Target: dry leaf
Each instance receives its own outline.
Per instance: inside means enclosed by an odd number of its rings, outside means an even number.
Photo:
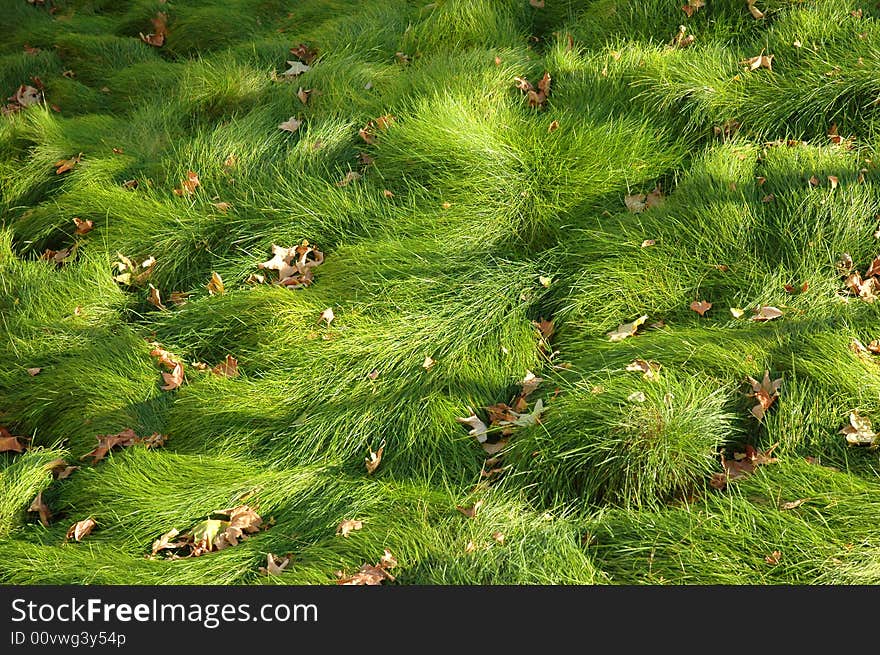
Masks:
[[[212,272],[210,280],[206,287],[210,295],[221,295],[225,293],[225,288],[221,277],[217,272]]]
[[[75,232],[76,235],[84,235],[90,232],[94,227],[93,220],[82,220],[76,217],[72,219],[76,227]]]
[[[456,506],[456,509],[468,518],[475,518],[480,508],[483,504],[483,500],[479,500],[473,505],[469,507],[460,506]]]
[[[308,65],[299,61],[287,61],[289,68],[281,74],[287,78],[291,78],[296,77],[308,71],[312,68]]]
[[[167,34],[167,15],[162,12],[157,12],[156,16],[150,20],[153,25],[153,33],[146,35],[139,33],[141,40],[149,45],[156,47],[160,47],[164,45]]]
[[[267,566],[258,568],[260,573],[269,576],[276,576],[281,574],[289,564],[291,559],[289,555],[282,557],[275,556],[271,553],[267,553]]]
[[[480,419],[476,416],[472,409],[470,417],[456,417],[455,421],[468,425],[471,429],[468,434],[475,437],[480,443],[484,443],[487,439],[488,426]]]
[[[363,522],[360,520],[343,520],[336,529],[336,536],[340,535],[347,538],[349,534],[353,531],[361,530],[363,526]]]
[[[394,123],[397,119],[392,115],[384,115],[375,119],[371,119],[364,127],[359,130],[359,135],[366,143],[371,145],[376,143],[377,137],[377,131],[384,131]]]
[[[283,248],[273,244],[272,248],[273,258],[259,265],[261,269],[277,270],[279,274],[278,283],[293,288],[299,288],[309,286],[313,279],[313,268],[323,263],[324,259],[323,253],[316,248],[309,245],[308,241],[303,241],[301,245],[291,248]]]
[[[300,101],[304,105],[308,104],[309,98],[314,90],[312,89],[304,89],[300,87],[297,92],[297,96]]]
[[[696,38],[694,35],[686,35],[687,30],[686,26],[680,25],[678,31],[669,44],[673,47],[682,49],[688,47],[693,44]]]
[[[647,206],[647,198],[646,194],[634,194],[632,195],[628,195],[624,197],[624,202],[628,211],[632,213],[639,213],[645,210]]]
[[[54,479],[59,480],[67,479],[73,472],[79,468],[78,466],[72,466],[67,464],[65,460],[59,458],[46,464],[46,468],[51,471]]]
[[[871,423],[869,419],[860,415],[857,411],[852,411],[849,416],[849,424],[838,432],[845,435],[846,441],[849,445],[858,446],[866,446],[872,450],[877,448],[880,443],[880,437],[873,431]]]
[[[626,366],[626,371],[642,373],[644,378],[651,380],[657,379],[661,366],[662,365],[656,362],[651,362],[641,359],[637,359]]]
[[[529,0],[529,3],[532,7],[537,8],[544,8],[545,4],[545,0]]]
[[[528,370],[524,378],[520,383],[522,388],[520,395],[522,398],[526,398],[533,393],[544,380],[541,378],[534,375],[531,371]]]
[[[771,554],[765,557],[765,561],[769,564],[773,566],[777,565],[781,562],[782,554],[779,550],[774,550]]]
[[[764,18],[764,13],[755,6],[756,0],[747,0],[749,10],[751,14],[755,19],[759,19]]]
[[[39,374],[42,370],[42,368],[38,367],[34,367],[32,368],[27,368],[27,374],[31,376],[35,376]]]
[[[610,341],[614,342],[621,341],[626,338],[634,336],[637,332],[639,327],[647,321],[649,315],[644,315],[631,322],[619,325],[617,329],[606,333]]]
[[[225,360],[217,365],[211,370],[214,375],[229,378],[237,377],[239,375],[238,368],[238,362],[236,358],[227,354]]]
[[[332,308],[327,308],[321,312],[319,317],[319,321],[324,320],[328,326],[334,320],[335,316],[334,312]]]
[[[644,248],[654,246],[656,243],[656,241],[652,239],[647,239],[642,242],[641,247]]]
[[[831,190],[835,190],[837,187],[839,183],[839,181],[838,177],[829,175],[827,178],[830,184]]]
[[[539,331],[543,339],[548,340],[552,337],[555,332],[555,328],[554,323],[541,317],[539,321],[533,321],[532,323]]]
[[[745,313],[744,309],[738,308],[730,308],[730,311],[732,315],[735,319],[741,318]]]
[[[355,171],[350,170],[346,174],[342,179],[336,182],[336,185],[340,187],[344,187],[357,180],[363,176],[361,174]]]
[[[783,503],[780,507],[781,510],[791,510],[796,508],[807,502],[810,499],[800,499],[793,501]]]
[[[25,449],[24,444],[20,441],[20,437],[13,436],[6,428],[0,426],[0,453],[5,452],[13,452],[22,453]]]
[[[514,77],[516,87],[527,94],[529,107],[543,108],[549,95],[552,79],[548,72],[544,72],[543,77],[538,81],[537,89],[526,79],[522,77]]]
[[[179,362],[175,364],[170,373],[166,372],[161,373],[165,384],[160,388],[167,391],[178,388],[184,382],[184,368],[182,363]]]
[[[379,585],[386,580],[395,580],[383,567],[380,567],[364,563],[359,571],[352,576],[346,577],[341,577],[336,583],[340,585],[367,585],[374,586]]]
[[[692,17],[699,9],[705,6],[704,0],[687,0],[687,3],[680,8],[687,14],[688,17]]]
[[[75,539],[75,541],[79,542],[84,538],[89,535],[97,524],[93,518],[89,517],[90,518],[77,522],[70,527],[66,535],[66,540]]]
[[[365,464],[368,476],[374,473],[381,463],[385,445],[385,440],[383,439],[377,451],[373,451],[370,448],[369,456],[365,458]]]
[[[27,85],[20,85],[12,97],[7,98],[20,107],[24,108],[38,104],[43,101],[43,95],[40,89]]]
[[[167,310],[167,307],[162,303],[160,293],[158,289],[151,284],[149,284],[149,291],[148,302],[152,304],[161,310]]]
[[[231,206],[231,204],[227,202],[219,202],[215,203],[210,203],[216,208],[225,214]]]
[[[301,43],[290,49],[291,53],[307,64],[312,64],[318,54],[318,50],[304,43]]]
[[[698,313],[702,316],[705,316],[705,313],[712,308],[712,303],[702,300],[704,301],[693,301],[690,305],[690,309]]]
[[[764,55],[763,52],[757,56],[745,59],[740,62],[741,65],[747,65],[749,70],[752,71],[762,68],[767,68],[768,70],[772,70],[772,61],[775,55]]]
[[[782,383],[782,377],[771,382],[769,374],[769,371],[765,371],[763,381],[759,382],[751,377],[747,378],[752,387],[752,392],[748,395],[757,399],[757,404],[750,409],[751,414],[760,422],[763,418],[766,411],[772,406],[779,394],[779,390]]]
[[[278,129],[292,133],[295,133],[299,129],[302,124],[302,121],[293,116],[286,121],[278,125]]]
[[[62,159],[55,162],[53,166],[57,167],[56,174],[60,174],[68,171],[74,168],[80,161],[82,157],[82,153],[80,153],[76,156],[68,159]]]
[[[42,490],[36,496],[28,508],[27,512],[38,512],[40,521],[44,527],[49,527],[52,516],[51,512],[48,506],[42,498]]]
[[[196,189],[200,186],[200,182],[198,174],[191,170],[187,172],[187,175],[186,179],[182,181],[180,188],[174,188],[173,193],[178,196],[189,196],[194,194]]]
[[[92,458],[92,464],[96,463],[101,460],[115,447],[128,447],[140,442],[136,434],[130,427],[118,433],[111,435],[98,435],[97,438],[99,443],[92,451],[80,457],[80,459]]]
[[[492,535],[493,539],[498,543],[502,545],[503,545],[505,540],[505,536],[503,533],[499,532],[494,532]]]
[[[466,553],[471,553],[475,551],[476,547],[475,543],[471,540],[469,540],[465,546],[464,551]]]
[[[759,306],[751,318],[751,320],[758,322],[763,322],[775,319],[780,317],[783,315],[782,311],[775,307],[769,306]]]
[[[646,401],[646,395],[641,391],[637,391],[630,394],[627,398],[628,401],[633,402],[637,402],[642,403]]]

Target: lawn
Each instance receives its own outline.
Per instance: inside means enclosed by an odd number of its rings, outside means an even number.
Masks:
[[[875,160],[880,132],[880,11],[875,2],[828,0],[295,0],[0,1],[0,165],[0,584],[335,584],[880,584],[880,434],[880,281],[880,178]]]

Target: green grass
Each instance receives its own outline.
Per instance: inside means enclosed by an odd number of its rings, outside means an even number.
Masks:
[[[0,0],[0,90],[6,98],[38,76],[47,102],[0,119],[0,424],[28,441],[28,452],[0,454],[0,584],[327,584],[392,550],[398,584],[876,584],[880,579],[880,534],[877,522],[878,451],[848,447],[840,431],[854,410],[880,426],[880,358],[851,348],[876,339],[879,306],[848,295],[837,262],[847,252],[862,273],[879,253],[880,9],[868,2],[760,0],[761,21],[739,0],[711,0],[691,18],[672,0],[548,0],[541,10],[524,0],[358,1],[110,2],[54,0],[50,8]],[[187,560],[148,559],[154,539],[245,501],[271,525],[234,548]],[[528,371],[544,379],[523,414],[543,404],[540,424],[515,426],[493,461],[457,419],[515,399]],[[250,282],[274,245],[295,246],[306,239],[326,254],[310,287],[296,290]],[[718,491],[708,483],[722,461],[748,446],[772,451],[780,460]],[[102,436],[126,429],[169,436],[163,448],[128,447],[91,466],[82,460]],[[752,416],[749,378],[766,372],[783,380],[779,396],[760,423]],[[187,368],[183,386],[164,392],[151,341],[181,357]],[[117,254],[156,263],[143,285],[115,281]],[[539,79],[547,70],[552,90],[544,108],[530,108],[513,78]],[[290,81],[282,77],[299,42],[318,49],[310,71]],[[623,198],[659,187],[666,201],[641,213],[628,212]],[[140,41],[158,10],[168,15],[167,43],[156,49]],[[257,572],[269,553],[293,557],[285,573],[268,579]],[[216,365],[229,355],[238,359],[240,376],[223,379],[192,364]],[[65,541],[71,523],[92,516],[98,527],[80,544]],[[26,509],[41,490],[54,516],[48,528]],[[606,333],[647,314],[636,336],[612,343]],[[358,131],[383,114],[396,118],[368,144]],[[60,456],[82,468],[56,481],[46,465]],[[762,324],[749,319],[757,306],[778,306],[784,316]],[[77,247],[61,267],[39,259],[43,252]],[[772,69],[748,71],[742,59],[772,53]],[[626,368],[637,358],[661,366],[651,379]],[[344,538],[334,533],[343,519],[362,519],[363,528]],[[681,24],[696,38],[687,49],[669,46]],[[385,442],[382,463],[368,476],[363,459]],[[190,170],[201,184],[192,196],[175,195]],[[56,175],[54,162],[83,153],[73,170]],[[208,293],[212,272],[223,276],[225,294]],[[150,304],[148,282],[158,289],[168,309]],[[93,221],[93,231],[78,236],[73,218]],[[294,134],[277,128],[292,116],[303,122]],[[713,304],[704,317],[688,308],[701,299]],[[554,321],[551,337],[535,328],[541,318]],[[455,510],[482,502],[474,519]],[[328,325],[318,317],[330,306],[336,318]]]

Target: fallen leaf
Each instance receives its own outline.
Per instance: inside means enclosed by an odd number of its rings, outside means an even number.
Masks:
[[[46,468],[51,471],[54,479],[59,480],[67,479],[73,472],[79,468],[79,466],[72,466],[67,464],[65,460],[59,458],[46,464]]]
[[[545,0],[529,0],[529,3],[532,7],[537,8],[544,8],[545,4]]]
[[[779,394],[779,390],[782,383],[782,377],[771,382],[768,369],[765,373],[763,381],[759,382],[750,376],[747,378],[752,387],[752,391],[748,396],[756,398],[757,404],[751,408],[750,412],[758,421],[762,421],[766,411],[773,405]]]
[[[300,101],[303,105],[307,105],[309,100],[310,96],[314,90],[312,89],[304,89],[300,87],[297,92],[297,96]]]
[[[216,208],[225,214],[231,206],[231,204],[227,202],[219,202],[215,203],[210,203]]]
[[[705,316],[705,313],[712,308],[712,303],[702,300],[704,301],[693,301],[690,305],[690,309],[700,314],[700,316]]]
[[[466,544],[464,550],[465,553],[471,553],[475,551],[476,547],[475,543],[471,540],[469,540]]]
[[[165,384],[161,387],[162,390],[169,391],[180,387],[184,380],[184,368],[182,363],[179,362],[175,364],[170,373],[166,372],[161,373]]]
[[[206,287],[210,295],[221,295],[225,293],[225,289],[223,281],[220,275],[216,272],[212,272],[210,280]]]
[[[151,284],[149,284],[149,291],[148,302],[152,304],[161,310],[166,311],[167,307],[162,303],[160,293],[158,289]]]
[[[302,124],[302,121],[293,116],[286,121],[278,125],[278,129],[292,133],[296,132]]]
[[[293,78],[311,70],[310,66],[300,61],[287,61],[288,69],[281,74],[287,78]]]
[[[43,95],[41,90],[32,86],[26,85],[21,85],[12,96],[8,99],[20,107],[24,108],[38,104],[43,103]]]
[[[839,183],[839,181],[838,177],[829,175],[827,178],[830,184],[831,190],[835,190],[837,187]]]
[[[385,440],[383,439],[378,449],[375,452],[370,449],[369,456],[365,458],[365,464],[368,476],[374,473],[381,463],[385,445]]]
[[[160,47],[164,45],[167,34],[167,15],[163,12],[157,12],[156,16],[150,20],[153,25],[153,32],[146,35],[139,33],[141,40],[145,43],[154,47]]]
[[[714,473],[710,480],[710,485],[719,490],[724,488],[728,483],[754,473],[758,466],[775,463],[777,458],[770,456],[778,445],[778,442],[766,451],[758,451],[752,445],[747,445],[744,453],[739,452],[735,453],[733,459],[727,459],[722,452],[721,463],[725,473]]]
[[[654,246],[656,243],[656,241],[652,239],[647,239],[642,242],[641,247],[644,248]]]
[[[40,521],[44,527],[49,527],[52,516],[51,512],[48,506],[44,501],[42,497],[42,490],[36,496],[28,508],[27,512],[38,512]]]
[[[239,375],[238,368],[238,362],[236,358],[231,355],[227,354],[224,361],[218,364],[211,370],[214,375],[229,378],[237,377]]]
[[[693,44],[696,38],[693,34],[687,36],[687,27],[683,25],[680,25],[678,31],[669,44],[673,47],[682,49],[688,47]]]
[[[75,539],[75,541],[79,542],[84,538],[89,535],[97,524],[93,518],[90,517],[86,519],[75,523],[69,528],[66,534],[66,540]]]
[[[275,556],[271,553],[267,553],[267,566],[258,568],[260,573],[269,576],[278,576],[284,571],[289,564],[291,559],[289,555],[282,557]]]
[[[343,520],[337,528],[336,533],[337,536],[347,537],[353,531],[361,530],[363,526],[363,522],[360,520]]]
[[[376,380],[379,377],[380,373],[378,369],[374,368],[371,372],[367,374],[367,377],[372,380]]]
[[[384,197],[388,198],[392,198],[394,197],[394,193],[389,190],[385,189],[383,192]]]
[[[318,50],[304,43],[301,43],[289,49],[291,53],[307,64],[310,64],[314,61],[318,54]]]
[[[76,235],[84,235],[90,232],[94,227],[93,220],[83,220],[76,217],[72,219],[76,227],[75,232]]]
[[[548,340],[552,337],[555,332],[555,327],[553,321],[547,320],[541,317],[539,321],[533,321],[532,324],[537,328],[543,339]]]
[[[755,19],[759,19],[764,18],[764,13],[755,6],[756,0],[747,0],[749,10],[751,14]]]
[[[357,180],[363,176],[361,174],[355,171],[350,170],[346,174],[342,179],[336,182],[336,185],[340,187],[344,187]]]
[[[754,314],[750,319],[757,322],[764,322],[778,318],[784,315],[782,311],[775,307],[769,306],[759,306],[756,310]]]
[[[558,120],[553,120],[548,126],[548,133],[551,133],[559,129],[560,125]]]
[[[174,188],[173,193],[178,196],[189,196],[194,194],[196,189],[200,186],[200,180],[198,174],[191,170],[187,172],[187,175],[186,179],[182,181],[180,188]]]
[[[844,434],[847,444],[854,446],[868,446],[870,450],[876,449],[880,443],[880,437],[873,431],[871,423],[869,419],[860,415],[857,411],[852,411],[849,416],[849,424],[838,432]]]
[[[810,499],[804,498],[805,499],[800,499],[793,501],[783,503],[780,507],[781,510],[791,510],[796,508],[807,502]]]
[[[395,580],[384,568],[364,563],[361,567],[359,571],[353,575],[348,577],[341,577],[336,583],[340,585],[366,585],[373,586],[380,585],[384,580]]]
[[[527,94],[529,107],[543,108],[550,93],[552,79],[548,72],[544,72],[543,77],[538,81],[537,89],[526,79],[522,77],[514,77],[516,87]]]
[[[492,535],[493,539],[498,543],[503,545],[505,540],[505,536],[503,533],[499,532],[494,532]]]
[[[140,442],[136,434],[130,427],[118,433],[111,435],[98,435],[97,438],[99,443],[92,451],[80,457],[80,459],[92,458],[92,463],[94,464],[101,460],[115,447],[128,447]]]
[[[550,287],[552,282],[552,278],[550,277],[539,275],[538,280],[542,287],[546,288]]]
[[[460,506],[456,506],[456,509],[468,518],[475,518],[480,508],[483,504],[483,500],[479,500],[473,505],[468,507]]]
[[[293,288],[308,287],[312,282],[313,276],[312,269],[324,262],[324,254],[313,246],[309,245],[308,241],[303,241],[301,245],[291,248],[285,248],[272,244],[273,258],[259,265],[260,268],[278,271],[279,275],[278,283]]]
[[[23,443],[20,441],[20,437],[13,436],[6,428],[0,426],[0,453],[5,452],[15,452],[19,453],[24,452],[25,448]]]
[[[610,341],[614,342],[621,341],[626,338],[634,336],[637,332],[639,327],[647,321],[649,315],[644,315],[631,322],[619,325],[617,329],[606,333]]]
[[[42,368],[38,367],[34,367],[32,368],[28,368],[27,371],[28,375],[33,376],[35,376],[39,374],[42,370]]]
[[[456,417],[455,421],[468,425],[471,429],[468,434],[475,437],[480,443],[486,443],[488,427],[471,409],[471,415],[468,417]]]
[[[68,159],[62,159],[55,162],[53,166],[57,167],[56,174],[60,174],[71,170],[79,163],[82,157],[82,153],[80,153],[76,156]]]
[[[436,363],[434,359],[429,356],[425,356],[422,366],[426,371],[431,369]]]
[[[765,557],[765,562],[773,566],[777,565],[781,562],[782,554],[779,550],[774,550],[771,554]]]
[[[749,70],[752,71],[762,68],[767,68],[768,70],[772,70],[772,61],[775,55],[764,55],[763,52],[757,56],[745,59],[740,62],[741,65],[747,65]]]
[[[637,391],[630,394],[627,398],[628,401],[633,402],[637,402],[642,403],[646,401],[646,395],[641,391]]]
[[[526,398],[533,393],[544,380],[541,378],[534,375],[531,371],[528,370],[524,378],[520,383],[521,387],[520,397]]]
[[[692,17],[699,9],[705,6],[704,0],[687,0],[687,3],[680,8],[687,14],[688,17]]]
[[[214,543],[224,529],[228,522],[217,519],[207,519],[196,524],[190,531],[193,547],[192,556],[198,556],[204,553],[214,550]]]
[[[745,313],[744,309],[738,308],[730,308],[730,311],[733,317],[737,319],[742,317]]]
[[[657,379],[661,366],[662,365],[656,362],[651,362],[641,359],[636,359],[626,366],[626,371],[642,373],[644,378],[651,380]]]
[[[324,320],[328,326],[334,320],[335,316],[333,309],[328,307],[328,308],[322,311],[319,317],[319,321]]]

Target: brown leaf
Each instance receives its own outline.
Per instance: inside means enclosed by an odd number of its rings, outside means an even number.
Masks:
[[[7,98],[11,101],[19,108],[24,108],[38,104],[43,101],[43,95],[40,89],[27,85],[20,85],[12,97]]]
[[[655,362],[651,362],[641,359],[636,359],[625,367],[627,371],[635,372],[639,372],[643,374],[644,378],[651,380],[657,379],[661,364]]]
[[[529,0],[529,3],[532,7],[540,9],[545,7],[545,0]]]
[[[372,474],[378,467],[380,465],[385,445],[385,440],[383,439],[377,451],[373,451],[370,448],[369,456],[365,460],[365,464],[368,475]]]
[[[32,368],[28,368],[27,371],[28,375],[33,376],[35,376],[39,374],[42,370],[42,368],[38,367],[34,367]]]
[[[654,246],[656,243],[656,241],[652,239],[647,239],[642,242],[641,247],[644,248]]]
[[[700,314],[700,316],[705,316],[705,313],[712,308],[712,303],[711,303],[704,300],[700,301],[693,301],[690,305],[690,309]]]
[[[548,340],[552,337],[555,331],[555,327],[552,320],[547,320],[541,317],[539,321],[533,321],[532,324],[537,328],[543,339]]]
[[[0,427],[0,453],[5,452],[13,452],[22,453],[25,449],[24,444],[20,441],[20,437],[12,436],[11,434],[6,428]]]
[[[548,133],[551,133],[559,129],[560,125],[558,120],[553,120],[548,126]]]
[[[159,290],[151,284],[149,284],[149,289],[148,302],[161,310],[166,311],[167,307],[163,304],[161,300],[161,296]]]
[[[492,538],[498,543],[502,545],[503,545],[505,540],[505,535],[502,533],[497,531],[492,534]]]
[[[215,203],[210,203],[216,208],[225,214],[231,206],[231,204],[227,202],[219,202]]]
[[[51,471],[54,479],[61,480],[68,478],[73,472],[79,468],[79,466],[71,466],[67,464],[65,460],[58,458],[46,464],[46,468]]]
[[[372,586],[381,585],[384,580],[395,580],[384,568],[365,563],[361,567],[359,571],[353,575],[348,577],[340,577],[336,584],[343,585],[367,585]]]
[[[366,143],[371,145],[376,143],[377,137],[377,131],[384,131],[396,121],[396,117],[392,115],[384,115],[375,119],[371,119],[364,127],[359,130],[359,135]]]
[[[337,536],[347,537],[353,531],[361,530],[363,526],[363,522],[360,520],[343,520],[337,528],[336,533]]]
[[[777,565],[781,562],[782,554],[779,550],[774,550],[771,554],[765,557],[765,562],[773,566]]]
[[[310,96],[314,90],[312,89],[304,89],[300,86],[297,92],[297,96],[300,101],[303,105],[307,105],[309,100]]]
[[[211,370],[214,375],[229,378],[237,377],[239,375],[238,368],[238,362],[236,358],[231,355],[227,354],[225,360],[217,365]]]
[[[358,172],[349,170],[346,174],[342,179],[336,182],[336,185],[340,187],[344,187],[357,180],[363,176]]]
[[[165,384],[160,388],[163,390],[169,391],[180,387],[184,380],[184,368],[182,363],[177,362],[170,373],[166,372],[161,373]]]
[[[290,52],[306,64],[310,64],[314,61],[318,54],[318,50],[304,43],[301,43],[290,49]]]
[[[174,188],[173,193],[178,196],[189,196],[194,194],[196,189],[200,186],[200,180],[198,174],[191,170],[187,172],[187,177],[182,182],[180,188]]]
[[[705,6],[704,0],[687,0],[687,3],[680,8],[687,14],[688,17],[692,17],[699,9]]]
[[[27,512],[38,512],[40,521],[44,527],[49,527],[52,516],[51,512],[47,504],[42,500],[42,490],[36,496],[28,508]]]
[[[153,33],[146,35],[139,33],[141,40],[149,45],[156,47],[160,47],[164,45],[167,34],[167,15],[163,12],[157,12],[156,16],[150,20],[153,26]]]
[[[92,451],[80,457],[81,460],[91,457],[93,464],[101,460],[115,447],[128,447],[137,443],[139,440],[136,434],[130,427],[114,435],[98,435],[97,438],[99,443]]]
[[[768,70],[772,70],[772,61],[775,55],[764,55],[763,52],[757,56],[745,59],[740,62],[741,65],[747,65],[749,70],[752,71],[762,68],[767,68]]]
[[[68,171],[74,168],[80,161],[82,157],[82,153],[80,153],[76,156],[68,159],[62,159],[55,162],[53,166],[57,167],[56,174],[60,174]]]
[[[94,227],[93,220],[83,220],[76,217],[72,219],[76,226],[75,233],[77,235],[84,235],[90,232]]]
[[[460,506],[456,506],[456,509],[468,518],[474,519],[483,503],[482,499],[473,505],[469,507]]]
[[[271,553],[267,553],[267,567],[259,567],[259,572],[268,576],[278,576],[284,571],[289,564],[291,559],[289,555],[283,557],[278,557]]]
[[[484,443],[487,439],[488,426],[480,419],[476,416],[472,409],[470,417],[456,417],[455,421],[468,425],[471,429],[468,434],[475,437],[480,443]]]
[[[829,175],[828,180],[830,184],[832,190],[836,189],[839,183],[839,181],[838,177]]]
[[[694,35],[686,35],[687,27],[681,24],[678,31],[671,41],[670,45],[673,47],[682,49],[691,46],[696,38]]]
[[[809,499],[805,498],[804,499],[800,499],[793,501],[783,503],[780,507],[781,510],[791,510],[796,508],[809,501]]]
[[[221,295],[225,293],[225,289],[223,281],[220,275],[216,272],[212,272],[210,280],[206,287],[210,295]]]
[[[464,551],[466,553],[471,553],[475,551],[476,550],[476,546],[473,540],[468,540],[468,541],[465,546]]]
[[[759,19],[764,18],[764,13],[756,7],[754,7],[756,0],[747,0],[749,10],[751,14],[755,19]]]
[[[79,542],[84,538],[89,535],[97,524],[93,518],[90,517],[86,519],[75,523],[67,530],[66,540],[75,539],[75,541]]]
[[[154,342],[151,344],[155,347],[150,351],[150,356],[157,358],[157,362],[171,371],[181,360],[175,355],[164,349],[157,343]]]
[[[154,556],[161,550],[180,548],[187,545],[188,542],[186,540],[174,542],[173,540],[179,535],[178,529],[172,529],[155,540],[152,545],[152,555]]]
[[[423,361],[422,366],[426,371],[431,369],[432,367],[436,365],[436,361],[432,358],[430,356],[426,356]]]
[[[782,377],[770,382],[769,371],[765,371],[764,379],[760,383],[752,377],[747,378],[752,386],[752,391],[749,395],[757,400],[757,404],[750,410],[753,416],[760,421],[762,420],[766,411],[772,406],[779,394],[779,390],[782,383]]]
[[[295,133],[300,127],[302,125],[302,121],[293,116],[286,121],[278,125],[278,129],[283,131],[287,131],[291,133]]]
[[[775,307],[769,306],[762,306],[757,308],[754,314],[750,319],[757,322],[764,322],[778,318],[783,315],[782,311]]]

